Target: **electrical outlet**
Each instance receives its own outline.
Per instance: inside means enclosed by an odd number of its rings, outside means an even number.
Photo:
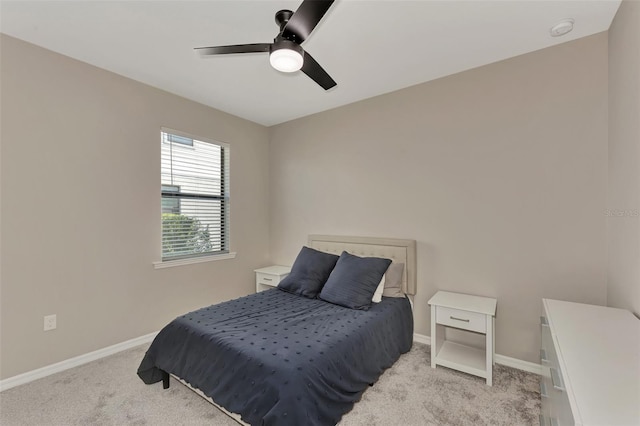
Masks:
[[[48,331],[56,329],[57,325],[57,318],[55,314],[51,315],[44,316],[44,331]]]

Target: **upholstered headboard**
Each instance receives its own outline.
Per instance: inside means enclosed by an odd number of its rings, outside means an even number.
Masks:
[[[381,257],[390,259],[395,262],[402,262],[405,266],[405,272],[402,280],[403,290],[406,294],[415,295],[417,289],[416,274],[416,240],[363,237],[336,236],[326,235],[310,235],[308,241],[308,246],[317,250],[340,255],[342,251],[346,251],[352,254],[363,257]]]

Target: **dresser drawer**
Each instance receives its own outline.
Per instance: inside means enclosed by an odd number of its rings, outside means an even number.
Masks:
[[[550,328],[543,317],[541,317],[541,322],[540,326],[541,334],[541,347],[540,356],[541,366],[549,368],[558,366],[558,360],[554,345],[552,336]]]
[[[573,426],[575,423],[566,389],[558,390],[553,387],[551,391],[552,405],[552,418],[554,418],[559,426]],[[557,372],[561,375],[560,371]]]
[[[439,324],[471,331],[482,333],[486,333],[486,326],[487,319],[486,315],[479,313],[450,308],[439,306],[437,306],[436,313],[436,322]]]
[[[550,373],[548,378],[543,373],[541,389],[545,389],[546,398],[541,395],[542,403],[542,413],[548,420],[548,424],[552,426],[572,426],[575,424],[566,387],[563,381],[561,371],[558,367],[555,366],[548,368],[543,367],[543,372],[546,370]]]
[[[546,421],[541,421],[541,424],[544,424],[548,422],[548,420],[552,418],[552,397],[551,392],[552,386],[550,378],[543,373],[542,377],[540,379],[540,385],[541,407],[541,415]],[[543,366],[543,372],[545,369]],[[546,369],[546,370],[548,374],[548,369]]]

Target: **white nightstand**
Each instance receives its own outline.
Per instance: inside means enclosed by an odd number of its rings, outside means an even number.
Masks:
[[[254,271],[256,274],[256,292],[260,292],[277,286],[281,280],[285,278],[290,272],[291,268],[288,266],[273,265],[268,267],[257,269]]]
[[[439,291],[428,302],[431,307],[431,367],[436,369],[436,365],[440,365],[484,378],[487,385],[492,386],[492,368],[494,364],[495,344],[494,336],[497,299],[449,292]],[[480,349],[445,340],[445,327],[452,327],[485,335],[486,341],[485,349]]]

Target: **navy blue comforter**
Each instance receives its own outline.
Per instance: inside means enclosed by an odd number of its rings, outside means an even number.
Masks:
[[[161,370],[178,376],[228,410],[240,414],[243,420],[253,425],[334,425],[360,398],[365,389],[376,381],[383,371],[412,347],[413,323],[409,300],[401,298],[386,298],[366,311],[348,309],[317,299],[310,299],[274,289],[204,308],[176,318],[157,335],[141,363],[137,374],[146,384],[161,381]]]

